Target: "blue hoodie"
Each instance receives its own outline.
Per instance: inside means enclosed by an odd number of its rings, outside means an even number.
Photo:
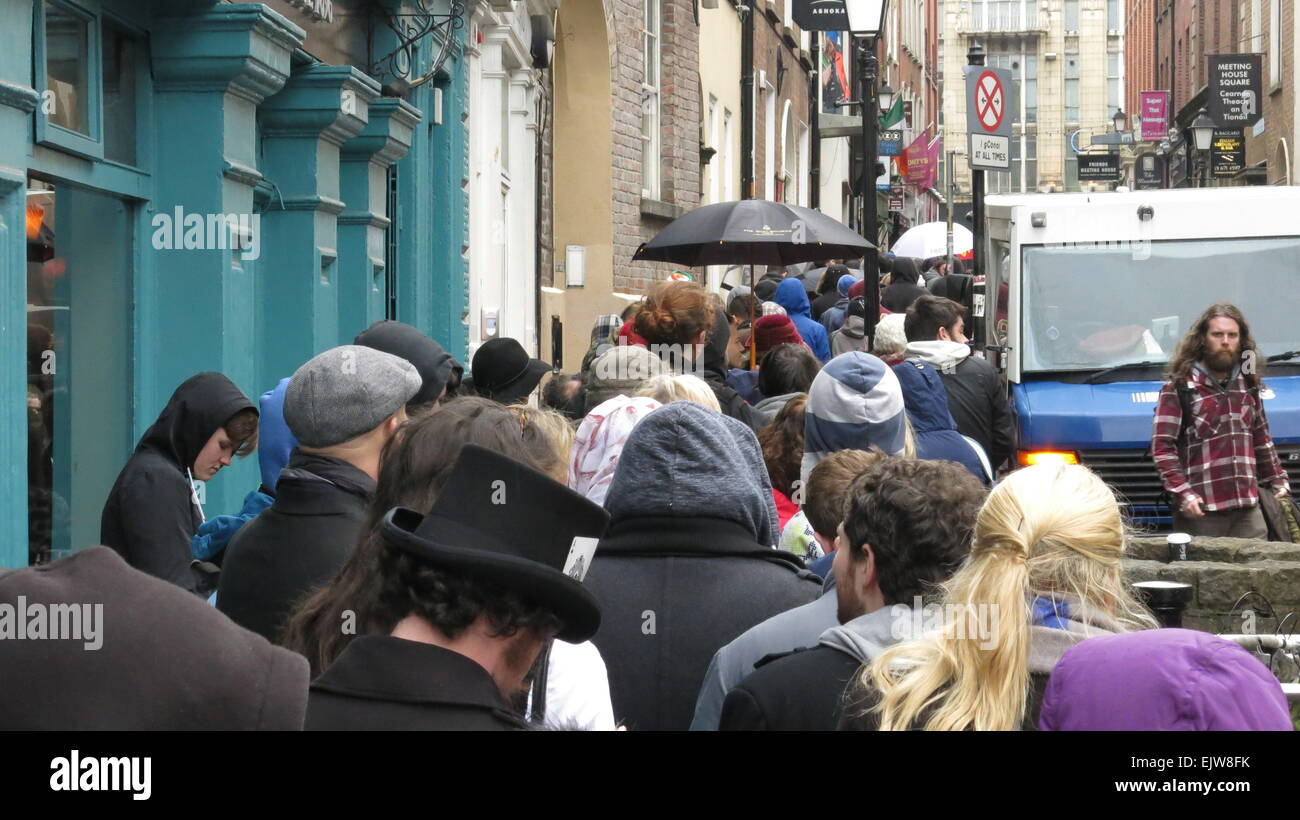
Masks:
[[[946,391],[936,368],[931,364],[917,360],[908,360],[892,366],[902,389],[907,415],[913,429],[918,460],[950,460],[965,467],[985,484],[991,483],[984,459],[977,449],[978,445],[960,434],[948,408]]]
[[[778,287],[773,300],[782,306],[796,326],[802,338],[819,360],[824,363],[831,358],[828,336],[824,327],[812,319],[810,303],[802,283],[798,279],[789,278],[782,281]]]
[[[841,328],[846,318],[849,301],[848,293],[853,284],[857,282],[858,278],[850,274],[845,274],[837,281],[837,291],[841,298],[835,305],[827,309],[821,317],[820,322],[826,330],[828,335],[833,334]]]
[[[298,444],[283,417],[284,396],[290,379],[286,378],[280,381],[274,389],[263,394],[260,403],[258,459],[262,478],[262,487],[247,494],[240,512],[234,515],[217,515],[203,523],[192,538],[192,553],[196,559],[205,561],[222,552],[236,532],[246,523],[272,504],[275,498],[262,490],[274,491],[280,471],[286,466],[291,451]]]

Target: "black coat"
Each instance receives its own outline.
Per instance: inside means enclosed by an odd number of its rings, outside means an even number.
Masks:
[[[217,607],[234,621],[276,643],[295,604],[310,590],[331,580],[352,553],[360,536],[376,483],[364,472],[340,459],[303,453],[296,448],[277,482],[275,503],[237,531],[227,548],[218,588]]]
[[[766,657],[755,664],[755,670],[726,695],[718,728],[723,731],[834,731],[840,721],[844,688],[860,668],[860,660],[834,647],[818,645]]]
[[[939,372],[948,396],[948,407],[959,432],[977,441],[984,449],[994,470],[1012,454],[1015,447],[1015,437],[1008,401],[999,375],[990,362],[978,357],[968,356],[955,367],[955,373]]]
[[[198,597],[128,566],[118,554],[104,547],[91,547],[48,565],[0,573],[0,604],[13,608],[21,595],[28,605],[81,604],[82,637],[100,642],[97,648],[83,640],[0,640],[0,730],[117,731],[300,730],[306,713],[309,667],[303,656],[272,645],[258,635],[237,626]]]
[[[716,309],[715,314],[715,323],[713,329],[707,338],[703,359],[703,379],[715,394],[723,414],[753,427],[754,423],[751,406],[727,382],[726,350],[730,339],[731,330],[729,321],[722,309]]]
[[[208,372],[194,376],[179,386],[156,421],[145,433],[111,489],[102,512],[100,542],[121,554],[131,566],[194,592],[200,592],[200,578],[190,569],[193,559],[191,540],[202,521],[187,474],[203,447],[220,426],[242,409],[256,409],[250,400],[223,374]]]
[[[816,297],[810,304],[811,317],[816,321],[820,321],[822,316],[826,310],[836,306],[843,297],[840,294],[836,287],[832,287],[829,291]],[[836,277],[836,283],[838,283],[838,277]]]
[[[724,519],[647,516],[616,520],[598,548],[585,583],[602,605],[602,625],[593,640],[606,662],[616,720],[627,722],[632,730],[688,730],[705,672],[715,652],[747,629],[776,614],[816,599],[821,593],[820,579],[803,569],[797,558],[786,552],[759,545],[744,526]]]
[[[351,641],[334,663],[311,684],[305,729],[310,730],[406,730],[429,731],[445,730],[496,731],[528,728],[526,723],[512,711],[487,671],[475,661],[452,651],[428,644],[387,636],[362,636]]]

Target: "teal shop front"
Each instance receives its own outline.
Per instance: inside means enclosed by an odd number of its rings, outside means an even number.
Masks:
[[[254,400],[320,350],[345,342],[376,319],[395,318],[416,325],[461,359],[465,356],[466,234],[463,32],[444,4],[374,0],[290,0],[244,5],[192,0],[0,0],[0,191],[0,408],[0,506],[0,567],[42,562],[98,543],[101,507],[121,466],[178,384],[200,370],[223,371]],[[255,457],[237,462],[198,490],[207,516],[234,512],[260,481]]]

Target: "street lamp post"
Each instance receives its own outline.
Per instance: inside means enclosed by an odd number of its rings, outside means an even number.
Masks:
[[[1209,162],[1208,153],[1212,142],[1215,125],[1205,108],[1201,108],[1190,126],[1198,157],[1198,168],[1204,165],[1204,170],[1208,170]],[[1207,175],[1198,170],[1197,176],[1198,187],[1206,187],[1208,183]]]
[[[950,275],[953,271],[954,253],[954,227],[953,186],[954,174],[953,167],[954,155],[965,155],[965,147],[957,146],[947,152],[945,196],[947,207],[946,246],[946,258],[947,262],[945,272]]]
[[[877,93],[874,87],[877,64],[875,52],[887,4],[886,0],[844,0],[850,32],[858,42],[859,97],[862,126],[863,161],[861,187],[862,207],[861,234],[871,245],[863,255],[864,296],[868,304],[874,304],[876,309],[868,311],[865,320],[865,331],[869,349],[874,339],[874,332],[879,316],[879,272],[876,245],[877,207],[874,170],[877,152],[877,114],[872,103],[877,100]]]
[[[983,170],[971,169],[972,184],[973,248],[974,273],[975,282],[982,282],[984,273],[984,256],[981,240],[983,233],[984,203],[983,204],[985,182]],[[977,41],[972,41],[967,57],[969,66],[983,66],[985,62],[985,49]]]

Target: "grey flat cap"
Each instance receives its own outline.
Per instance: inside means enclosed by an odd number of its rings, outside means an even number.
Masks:
[[[284,418],[290,430],[301,444],[311,447],[330,447],[357,437],[373,429],[407,403],[421,389],[422,381],[417,369],[404,359],[372,348],[358,345],[345,345],[330,349],[312,358],[294,373],[286,390],[284,404]]]

